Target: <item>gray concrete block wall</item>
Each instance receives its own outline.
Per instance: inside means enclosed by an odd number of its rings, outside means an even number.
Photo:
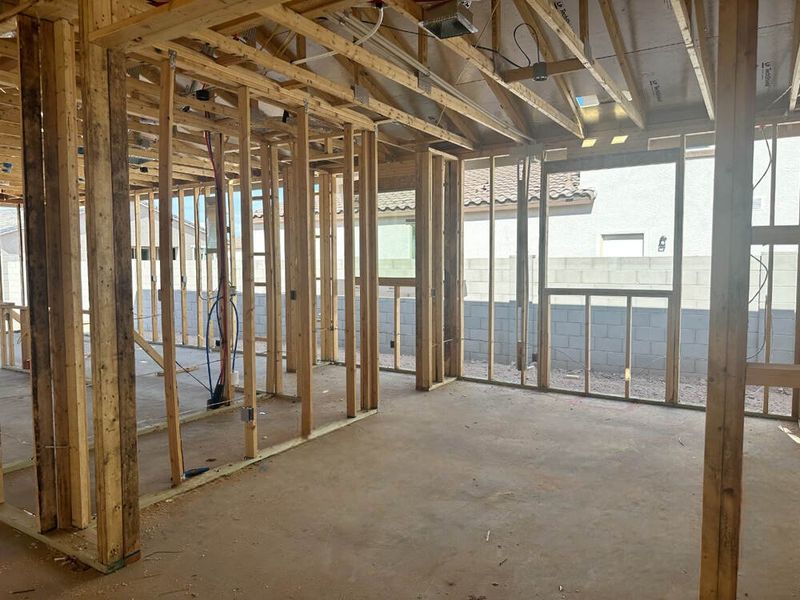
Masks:
[[[634,369],[662,375],[665,369],[667,308],[634,307],[632,326],[632,365]],[[624,367],[625,339],[625,306],[592,306],[592,368],[601,371],[620,372]],[[584,305],[554,304],[551,309],[552,366],[559,369],[582,370],[584,359]],[[683,309],[681,319],[681,369],[684,374],[704,375],[707,370],[708,336],[708,311],[703,309]],[[466,301],[464,307],[464,360],[471,362],[486,362],[488,354],[488,302]],[[516,363],[516,323],[517,307],[515,302],[496,302],[495,307],[494,357],[497,364],[512,365]],[[771,361],[778,363],[794,362],[794,311],[776,309],[773,313]],[[415,302],[413,297],[402,297],[400,301],[400,354],[411,356],[415,355]],[[764,311],[752,311],[749,316],[748,345],[748,360],[763,360],[764,332]],[[393,298],[380,297],[379,346],[382,353],[392,354],[391,342],[393,335]],[[530,303],[529,308],[528,341],[529,363],[537,352],[537,304]],[[187,327],[191,344],[196,340],[197,306],[195,291],[187,293]],[[266,335],[267,297],[257,292],[255,310],[256,335]],[[339,311],[339,346],[344,346],[344,299],[341,295],[338,299]],[[150,332],[150,295],[146,292],[143,296],[144,332]],[[175,291],[176,335],[180,341],[180,293]],[[359,340],[359,298],[356,297],[356,339]]]

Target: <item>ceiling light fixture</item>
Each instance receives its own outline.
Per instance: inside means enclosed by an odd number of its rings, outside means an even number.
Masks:
[[[447,1],[429,8],[424,9],[423,18],[419,25],[434,36],[440,39],[446,39],[479,32],[473,21],[473,15],[469,9],[470,0],[447,0]]]

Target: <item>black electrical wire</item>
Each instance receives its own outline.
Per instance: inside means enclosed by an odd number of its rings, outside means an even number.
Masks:
[[[755,260],[759,263],[759,277],[761,277],[761,271],[763,267],[765,278],[760,280],[760,284],[756,292],[748,301],[748,307],[757,298],[759,298],[764,287],[769,280],[770,276],[770,271],[767,265],[755,255],[751,254],[751,258]],[[767,167],[753,186],[753,192],[770,171],[776,167],[769,142],[767,139],[765,130],[762,126],[762,136],[764,140],[769,159]],[[750,360],[758,356],[762,351],[766,344],[767,338],[766,331],[759,347],[754,354],[747,357],[746,360]]]
[[[529,66],[533,65],[531,59],[522,47],[517,37],[518,30],[522,27],[526,27],[528,28],[536,43],[537,55],[537,62],[541,62],[539,45],[538,34],[534,28],[526,22],[523,21],[514,28],[512,35],[514,41],[519,50],[525,57]]]

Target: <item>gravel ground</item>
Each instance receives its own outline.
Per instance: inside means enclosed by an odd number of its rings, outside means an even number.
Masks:
[[[665,377],[634,370],[632,374],[631,395],[637,398],[656,400],[663,400],[665,395]],[[707,390],[706,378],[694,376],[683,376],[680,381],[679,398],[681,403],[705,406]],[[591,390],[596,393],[622,396],[624,392],[624,378],[622,373],[616,373],[593,371],[591,375]],[[583,392],[583,370],[553,369],[551,373],[551,385],[555,388]],[[769,413],[776,415],[790,415],[792,395],[791,389],[779,388],[771,388],[769,396]],[[748,386],[745,402],[746,411],[763,412],[763,386]],[[501,382],[519,383],[519,374],[514,365],[506,365],[497,363],[494,367],[494,380]],[[464,362],[464,376],[482,379],[487,379],[487,362]],[[401,369],[413,370],[415,366],[415,356],[401,355],[399,365]],[[394,367],[394,359],[392,354],[382,354],[380,364],[384,367]],[[535,364],[529,366],[528,383],[534,386],[536,381]]]

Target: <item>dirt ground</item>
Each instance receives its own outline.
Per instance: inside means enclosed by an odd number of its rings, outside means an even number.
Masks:
[[[0,595],[10,598],[207,598],[479,600],[513,599],[684,599],[696,596],[698,578],[704,413],[455,381],[428,394],[413,391],[413,376],[382,373],[383,398],[379,414],[143,512],[142,561],[107,577],[80,569],[22,535],[0,526]],[[800,597],[797,505],[800,501],[800,438],[796,427],[767,419],[746,419],[743,525],[740,580],[740,598],[778,600]],[[324,366],[317,377],[319,384],[337,390],[344,369]]]

